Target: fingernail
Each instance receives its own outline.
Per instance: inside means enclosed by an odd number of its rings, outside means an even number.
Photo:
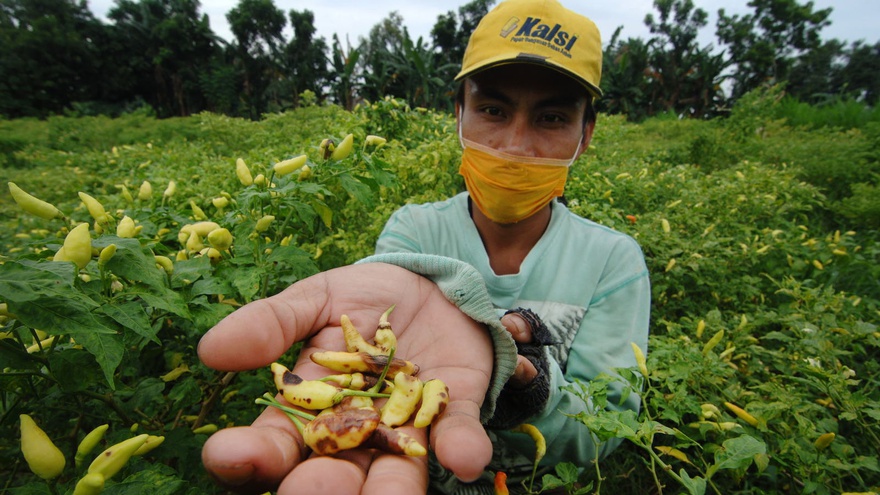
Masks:
[[[220,483],[232,487],[240,486],[252,480],[254,472],[254,466],[251,464],[238,464],[240,465],[211,466],[209,472]]]

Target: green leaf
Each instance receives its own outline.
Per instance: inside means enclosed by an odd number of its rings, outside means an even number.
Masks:
[[[153,292],[142,289],[134,289],[128,293],[140,296],[147,305],[151,308],[163,310],[185,318],[189,317],[189,312],[186,303],[180,294],[172,290],[156,287]]]
[[[174,266],[174,271],[172,275],[172,287],[178,287],[188,285],[203,277],[209,276],[214,271],[207,256],[202,256],[176,262]]]
[[[562,462],[555,467],[555,472],[565,484],[569,485],[574,483],[578,481],[579,472],[578,468],[573,463],[567,462]]]
[[[49,486],[46,482],[41,481],[39,482],[32,482],[18,487],[10,488],[9,493],[11,495],[52,495]]]
[[[100,249],[110,244],[116,244],[117,248],[115,255],[107,262],[106,269],[118,276],[125,279],[141,282],[152,287],[166,286],[166,274],[156,266],[154,255],[144,249],[136,239],[122,238],[110,235],[105,235],[94,241],[93,245]]]
[[[159,344],[161,343],[156,334],[157,333],[152,326],[149,317],[143,307],[143,305],[136,302],[130,302],[116,305],[108,304],[103,305],[100,310],[122,326],[127,329],[131,330],[145,339],[150,340]]]
[[[700,477],[694,478],[690,478],[689,474],[684,469],[680,469],[679,475],[682,481],[682,485],[686,488],[691,495],[704,495],[706,490],[707,483],[705,479]]]
[[[102,491],[102,495],[141,495],[145,493],[152,495],[176,495],[186,486],[186,482],[176,477],[160,473],[158,469],[147,469],[139,471],[125,478],[122,482],[114,484],[108,486]]]
[[[730,439],[722,443],[722,447],[715,452],[715,464],[710,468],[714,468],[713,473],[718,470],[723,469],[738,469],[748,467],[758,454],[766,454],[766,444],[763,442],[749,435],[742,435],[742,436]]]
[[[188,376],[174,385],[168,394],[168,399],[173,400],[175,409],[186,409],[198,403],[202,398],[202,392],[197,381],[193,377]]]
[[[332,222],[333,212],[331,208],[322,201],[313,198],[311,205],[319,216],[326,227],[330,229]]]
[[[372,193],[369,187],[361,181],[348,174],[343,174],[339,176],[341,186],[353,197],[366,206],[371,207],[373,203],[373,198]]]
[[[121,336],[98,333],[85,333],[75,336],[76,342],[80,344],[94,356],[103,372],[109,386],[115,390],[114,374],[122,359],[124,351]]]
[[[0,265],[0,299],[8,303],[21,303],[30,301],[47,294],[63,294],[69,291],[75,293],[73,283],[76,273],[74,266],[70,263],[36,262],[29,260],[8,261]]]
[[[101,370],[92,354],[83,350],[71,348],[49,353],[48,357],[49,367],[62,390],[68,393],[80,392],[89,388],[100,379]]]

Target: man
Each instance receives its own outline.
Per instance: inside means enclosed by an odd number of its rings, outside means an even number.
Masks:
[[[592,100],[600,94],[601,42],[594,23],[553,0],[505,0],[485,16],[471,37],[457,80],[462,81],[456,111],[466,192],[441,203],[405,206],[391,217],[377,243],[377,255],[355,266],[331,271],[299,284],[284,293],[240,310],[212,330],[200,344],[200,354],[208,366],[233,370],[264,366],[297,341],[309,339],[301,356],[316,348],[339,348],[338,317],[342,311],[368,322],[394,303],[400,355],[420,364],[426,378],[438,376],[449,384],[452,403],[430,432],[431,462],[359,451],[348,452],[339,458],[306,458],[288,419],[270,410],[249,428],[219,432],[207,444],[203,455],[207,469],[227,484],[263,482],[270,487],[283,480],[278,493],[426,493],[429,477],[432,490],[442,493],[492,493],[492,474],[499,470],[507,472],[513,489],[531,472],[532,440],[508,429],[524,421],[536,425],[549,443],[545,468],[566,460],[584,468],[614,449],[619,442],[598,443],[585,427],[569,416],[587,409],[582,400],[560,387],[635,364],[630,341],[646,349],[650,292],[647,270],[639,247],[631,238],[576,216],[554,198],[562,195],[570,164],[589,146],[595,123]],[[262,317],[251,359],[231,351],[236,336],[247,333],[237,319]],[[609,390],[609,407],[639,409],[634,396],[619,404],[621,389]],[[313,377],[322,373],[302,357],[296,370]]]

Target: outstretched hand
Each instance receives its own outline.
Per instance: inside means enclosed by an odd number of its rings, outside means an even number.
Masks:
[[[207,366],[224,371],[242,371],[265,367],[280,358],[295,342],[305,342],[293,371],[309,380],[331,373],[310,361],[308,355],[317,350],[345,350],[345,345],[339,319],[345,313],[366,338],[371,340],[381,313],[395,305],[390,321],[398,342],[395,355],[420,365],[420,379],[441,378],[450,388],[450,404],[428,432],[408,426],[406,430],[434,452],[439,462],[464,481],[476,480],[490,460],[493,448],[480,422],[480,410],[493,370],[493,345],[486,329],[456,308],[430,280],[394,265],[371,263],[330,270],[301,281],[276,296],[254,302],[234,312],[205,334],[198,347],[199,356]],[[363,449],[349,450],[332,457],[312,455],[289,418],[274,408],[269,408],[250,426],[222,429],[210,437],[201,453],[205,467],[220,483],[243,492],[260,493],[278,486],[278,495],[324,493],[398,494],[427,493],[427,459],[401,456]]]

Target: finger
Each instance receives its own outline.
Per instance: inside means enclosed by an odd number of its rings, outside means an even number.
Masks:
[[[205,469],[221,484],[239,491],[262,493],[276,486],[301,458],[301,454],[304,450],[299,436],[295,432],[292,422],[286,416],[271,407],[257,419],[252,426],[228,428],[217,431],[206,442],[202,451],[202,459]]]
[[[342,494],[359,494],[366,478],[366,473],[369,463],[353,462],[343,457],[315,456],[299,464],[284,480],[278,488],[278,495],[311,495]]]
[[[479,407],[476,402],[460,400],[451,402],[432,428],[430,433],[431,443],[437,458],[441,465],[452,471],[461,480],[467,482],[476,480],[482,473],[491,460],[492,452],[492,445],[486,433],[479,420]]]
[[[200,359],[209,367],[225,371],[239,371],[263,367],[278,359],[295,342],[304,339],[327,324],[328,317],[324,310],[328,295],[326,274],[322,273],[296,283],[278,295],[249,303],[226,317],[204,335],[199,343],[198,352]]]
[[[537,376],[538,372],[534,364],[522,355],[517,355],[517,364],[513,374],[509,380],[510,383],[515,387],[523,388],[532,383]]]
[[[378,456],[373,462],[368,473],[367,480],[361,492],[362,495],[401,495],[422,494],[426,493],[428,484],[427,457],[416,457],[386,454]],[[407,428],[407,433],[412,434],[409,428]]]
[[[516,313],[510,313],[505,315],[501,318],[501,322],[517,343],[528,343],[532,341],[532,335],[531,328],[528,322]]]

